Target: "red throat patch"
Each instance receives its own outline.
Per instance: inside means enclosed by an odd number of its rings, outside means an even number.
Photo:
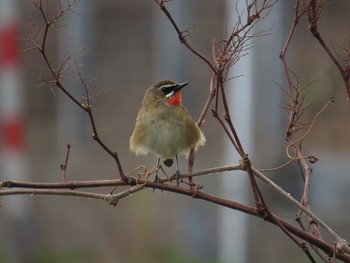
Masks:
[[[180,91],[177,91],[174,95],[170,97],[167,101],[168,104],[174,107],[177,106],[179,106],[181,104],[182,96]]]

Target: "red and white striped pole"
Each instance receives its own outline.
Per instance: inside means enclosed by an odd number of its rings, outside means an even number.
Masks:
[[[19,57],[19,25],[17,22],[15,1],[11,0],[1,0],[0,5],[0,148],[0,178],[8,180],[24,180],[28,179],[26,168],[26,164],[24,147],[23,100],[23,88]],[[8,206],[12,216],[21,216],[27,213],[27,207],[24,203],[23,198],[14,197],[8,201],[17,203]]]
[[[0,0],[0,180],[19,180],[28,181],[29,179],[24,141],[24,113],[23,104],[24,86],[22,81],[21,66],[19,54],[19,25],[18,18],[20,17],[18,13],[19,8],[16,5],[17,1],[9,0]],[[7,215],[3,217],[8,220],[5,238],[5,240],[0,240],[6,242],[9,252],[12,251],[12,256],[15,262],[23,262],[30,259],[35,249],[35,236],[33,236],[33,220],[31,220],[30,206],[28,201],[28,197],[18,196],[11,196],[2,205],[1,210]]]

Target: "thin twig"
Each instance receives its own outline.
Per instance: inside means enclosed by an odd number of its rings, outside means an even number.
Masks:
[[[181,31],[174,20],[172,16],[167,9],[164,4],[164,1],[155,0],[155,1],[162,11],[168,18],[176,32],[177,32],[180,42],[186,46],[189,50],[206,63],[214,73],[216,73],[216,69],[212,63],[203,55],[193,48],[188,42],[184,36],[183,31]]]
[[[300,159],[304,159],[309,157],[311,156],[305,157],[298,157],[300,156],[294,157],[290,156],[289,152],[289,148],[292,147],[293,147],[298,143],[302,141],[309,133],[314,125],[316,121],[319,117],[325,110],[330,104],[330,103],[334,102],[334,97],[332,97],[323,107],[316,115],[309,126],[305,133],[299,138],[288,145],[286,149],[286,154],[288,157],[288,158],[296,160]]]
[[[34,188],[40,189],[38,188],[54,189],[65,188],[70,189],[85,188],[100,187],[117,186],[128,185],[125,181],[118,179],[108,180],[104,180],[98,179],[100,180],[86,181],[70,181],[63,183],[38,183],[28,182],[12,181],[8,181],[0,182],[0,188],[31,188],[36,189]],[[228,166],[216,167],[208,169],[196,171],[190,174],[185,173],[181,174],[182,178],[194,177],[206,175],[213,175],[224,172],[242,170],[241,165],[234,165],[232,166]],[[169,181],[171,178],[160,178],[158,183],[163,183]]]
[[[67,174],[67,169],[69,157],[70,149],[71,147],[69,143],[68,142],[67,147],[66,156],[64,162],[65,163],[62,163],[60,167],[63,175],[63,181],[66,182],[67,182],[67,177],[66,172]]]
[[[40,53],[53,77],[53,82],[57,88],[63,92],[72,102],[88,114],[90,121],[92,129],[92,136],[95,141],[114,159],[117,165],[120,177],[124,180],[128,180],[123,171],[121,163],[118,156],[117,152],[111,150],[101,139],[98,134],[89,99],[89,91],[88,87],[84,81],[78,67],[77,66],[79,76],[82,83],[85,89],[86,93],[87,103],[82,103],[71,94],[68,90],[62,83],[61,78],[60,71],[55,69],[52,64],[48,57],[46,49],[46,44],[49,30],[58,19],[62,17],[65,13],[72,10],[75,5],[76,1],[68,2],[67,8],[62,8],[60,5],[60,11],[57,15],[50,19],[49,19],[44,11],[41,0],[38,2],[33,3],[39,10],[43,18],[45,23],[44,28],[44,33],[42,39],[41,44],[36,46],[35,47]]]
[[[256,169],[252,167],[251,169],[255,176],[256,176],[264,182],[275,191],[288,200],[291,204],[299,209],[318,225],[322,227],[338,244],[338,247],[342,247],[344,252],[349,253],[350,249],[347,244],[346,240],[342,238],[336,233],[325,223],[317,216],[311,212],[311,211],[301,204],[294,198],[288,193],[286,192],[272,181]]]
[[[306,11],[299,13],[299,10],[300,0],[296,0],[296,3],[294,9],[294,16],[293,23],[291,27],[287,38],[283,48],[280,53],[280,57],[281,61],[282,61],[284,74],[286,78],[288,86],[289,94],[293,94],[292,82],[290,76],[289,77],[289,72],[286,60],[286,53],[289,46],[294,35],[295,30],[300,18],[305,12]]]
[[[255,216],[261,217],[260,213],[254,208],[229,200],[219,197],[197,190],[178,187],[174,185],[169,185],[153,182],[147,182],[147,187],[159,189],[189,196],[233,209]],[[1,190],[0,195],[12,195],[16,194],[35,195],[43,194],[48,195],[59,195],[83,197],[101,200],[108,202],[110,202],[112,195],[108,194],[101,194],[72,191],[63,190],[41,189],[12,189],[10,190]],[[282,219],[274,215],[273,218],[277,219],[280,224],[282,224],[285,229],[297,236],[316,246],[330,254],[334,251],[332,246],[323,241],[318,239],[306,232],[296,227]],[[350,263],[350,256],[348,255],[336,252],[336,257]],[[263,219],[272,223],[277,224],[268,216]],[[253,171],[255,173],[254,168]]]
[[[327,54],[336,66],[342,77],[346,89],[348,100],[350,100],[350,66],[348,65],[344,67],[341,65],[340,61],[339,61],[325,42],[318,29],[318,21],[320,16],[318,14],[316,10],[319,3],[315,0],[310,0],[308,11],[309,24],[309,28],[312,34],[318,41]]]
[[[227,167],[222,167],[182,174],[182,178],[190,177],[235,170],[246,170],[250,177],[252,190],[257,204],[256,208],[252,207],[206,193],[196,188],[179,187],[171,183],[171,178],[162,178],[156,182],[150,182],[147,177],[144,179],[125,176],[117,153],[113,151],[100,139],[92,112],[90,102],[89,88],[83,78],[77,66],[77,70],[81,81],[86,91],[86,103],[82,103],[71,94],[67,88],[62,85],[61,78],[67,66],[62,64],[57,70],[48,58],[47,53],[47,40],[50,28],[54,28],[54,23],[66,12],[71,11],[73,6],[69,5],[65,8],[59,5],[59,12],[51,18],[45,13],[41,1],[35,2],[35,6],[39,9],[45,22],[42,38],[42,42],[33,39],[32,43],[41,43],[35,46],[42,56],[53,77],[52,83],[68,97],[75,104],[88,114],[92,129],[92,137],[116,162],[121,179],[113,180],[103,180],[79,182],[69,182],[50,184],[46,183],[2,182],[0,190],[0,195],[25,194],[49,194],[78,196],[97,199],[106,201],[110,204],[114,205],[121,199],[146,188],[158,189],[190,196],[256,216],[260,217],[278,226],[296,243],[306,252],[309,258],[313,260],[308,251],[293,235],[297,236],[329,253],[334,252],[337,258],[344,258],[350,261],[350,257],[337,252],[349,252],[349,248],[345,240],[341,238],[315,215],[309,210],[307,198],[303,199],[303,204],[300,203],[266,177],[260,172],[251,166],[250,161],[244,151],[237,133],[231,119],[223,83],[228,79],[228,71],[250,46],[247,42],[257,35],[249,33],[255,23],[264,17],[263,11],[269,12],[276,1],[264,0],[260,8],[256,0],[246,5],[247,11],[247,21],[243,22],[239,15],[239,22],[232,32],[227,41],[217,42],[222,44],[213,47],[213,57],[215,64],[196,50],[187,42],[185,35],[187,31],[181,31],[164,5],[165,0],[155,0],[176,31],[181,42],[194,54],[207,64],[212,71],[212,77],[209,96],[198,121],[199,126],[203,121],[214,98],[216,96],[214,112],[218,117],[218,108],[219,102],[223,104],[225,124],[221,118],[217,118],[240,155],[246,160],[246,164]],[[298,208],[313,221],[331,235],[337,243],[336,249],[302,229],[297,228],[273,214],[267,207],[256,181],[255,175]],[[67,190],[62,189],[68,189],[98,187],[104,186],[130,186],[132,187],[115,194],[99,194],[90,192]],[[284,56],[293,34],[297,22],[294,23],[283,54]],[[307,172],[308,167],[305,159],[301,159],[303,167]],[[7,187],[26,187],[26,189],[1,189]],[[296,17],[300,15],[298,11],[299,1],[297,0]],[[192,171],[193,159],[189,166],[189,171]],[[298,116],[294,114],[292,125]],[[290,90],[292,99],[292,85],[290,81]],[[299,148],[295,146],[297,153],[301,154]],[[305,178],[309,177],[311,173],[306,173]],[[67,58],[64,63],[69,62],[71,58]],[[288,72],[286,62],[284,71]],[[306,179],[305,187],[309,184]],[[221,92],[220,97],[217,95]]]
[[[58,196],[62,195],[65,196],[69,196],[85,198],[96,199],[100,200],[107,201],[109,200],[109,196],[105,194],[101,194],[88,192],[78,191],[66,190],[44,189],[11,189],[9,190],[1,190],[0,192],[0,196],[17,195],[32,195],[30,196],[39,195],[53,195]]]

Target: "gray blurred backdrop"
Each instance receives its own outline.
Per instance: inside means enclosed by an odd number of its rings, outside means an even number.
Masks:
[[[79,198],[50,196],[9,196],[0,198],[0,262],[146,262],[308,262],[301,250],[276,227],[254,217],[244,217],[239,213],[206,202],[175,194],[147,189],[124,199],[115,207],[99,201]],[[169,22],[153,1],[99,1],[85,0],[79,2],[75,10],[60,20],[59,32],[48,36],[48,55],[57,67],[67,55],[74,53],[83,75],[92,88],[92,105],[99,134],[106,144],[118,152],[125,172],[143,163],[152,168],[156,161],[155,157],[136,157],[128,151],[128,143],[145,90],[157,80],[166,79],[189,82],[183,93],[183,102],[196,121],[208,96],[210,69],[182,45]],[[50,75],[38,53],[26,51],[20,54],[19,73],[21,91],[20,106],[24,121],[23,176],[15,179],[45,182],[57,182],[62,180],[60,165],[65,157],[67,143],[72,144],[67,174],[70,180],[116,179],[117,171],[114,162],[91,138],[91,130],[87,116],[55,89],[40,84],[40,78],[49,79]],[[315,81],[308,90],[309,111],[305,114],[305,122],[310,121],[330,97],[334,96],[336,101],[321,117],[304,143],[305,153],[315,153],[320,161],[313,165],[314,172],[311,184],[311,208],[343,237],[350,239],[348,198],[349,170],[349,120],[350,106],[339,73],[307,29],[307,21],[303,18],[286,57],[292,69],[306,84]],[[281,106],[289,100],[283,91],[285,85],[278,56],[282,48],[293,18],[293,1],[279,1],[263,24],[259,25],[260,30],[269,29],[269,34],[256,41],[249,55],[255,65],[246,73],[235,67],[234,74],[250,79],[253,91],[249,103],[253,117],[250,121],[249,154],[255,167],[262,168],[277,166],[286,160],[284,134],[288,120]],[[226,1],[200,1],[178,0],[166,4],[182,29],[194,27],[187,41],[206,56],[211,57],[211,40],[224,38],[229,28],[229,20],[237,14]],[[201,169],[228,164],[236,164],[239,160],[227,158],[225,137],[217,122],[209,114],[202,127],[207,139],[207,145],[198,151],[194,169]],[[349,0],[333,1],[319,24],[327,42],[343,43],[349,36]],[[31,1],[11,1],[13,16],[19,25],[21,38],[27,36],[32,22],[43,23]],[[298,168],[292,165],[281,173],[274,173],[269,176],[299,200],[304,186]],[[297,211],[262,184],[267,202],[276,213],[292,221]],[[234,185],[236,173],[199,177],[196,182],[203,185],[205,191],[222,196],[222,177],[231,177]],[[65,77],[64,83],[77,98],[84,96],[78,76],[74,73]],[[230,216],[230,222],[244,228],[243,237],[227,232],[222,223],[222,216]],[[253,206],[248,181],[244,180],[241,186],[248,191],[244,201]],[[4,169],[0,169],[0,181],[13,179]],[[186,170],[187,161],[180,157],[181,170]],[[1,0],[0,5],[4,16],[6,1]],[[25,39],[20,39],[21,49],[26,48]],[[222,244],[228,239],[222,236],[229,235],[230,243]],[[236,86],[237,91],[244,90],[245,86]],[[227,246],[232,251],[222,251]],[[7,167],[3,161],[1,167]]]

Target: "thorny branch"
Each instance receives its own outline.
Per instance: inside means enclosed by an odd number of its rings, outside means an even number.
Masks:
[[[48,83],[52,83],[61,91],[76,105],[88,114],[90,121],[92,129],[92,138],[114,159],[117,165],[120,177],[124,180],[128,180],[124,174],[117,152],[112,151],[101,139],[98,134],[93,115],[91,108],[89,97],[89,88],[84,81],[78,68],[78,73],[81,81],[84,87],[86,94],[86,102],[82,103],[77,99],[63,86],[62,82],[62,78],[61,71],[54,68],[53,64],[50,60],[47,53],[46,48],[46,44],[48,37],[49,32],[51,29],[55,30],[55,23],[63,16],[68,12],[72,12],[73,9],[77,3],[77,0],[66,0],[66,5],[67,6],[63,7],[58,0],[58,11],[50,18],[44,8],[43,4],[43,0],[33,1],[34,5],[40,12],[44,21],[44,25],[43,34],[36,32],[36,37],[32,38],[32,49],[39,51],[48,68],[52,75],[53,79]],[[58,68],[62,69],[63,64]]]
[[[134,177],[124,173],[117,152],[112,151],[99,137],[90,102],[90,88],[85,81],[76,63],[66,63],[73,58],[69,57],[56,69],[48,56],[46,44],[50,32],[57,29],[55,24],[65,13],[72,12],[77,0],[67,0],[66,7],[58,4],[54,13],[50,16],[48,10],[48,2],[38,0],[33,2],[41,14],[44,21],[43,31],[34,26],[31,33],[32,49],[39,51],[52,76],[52,80],[45,83],[53,85],[62,92],[76,105],[89,115],[92,132],[92,137],[116,162],[119,174],[121,179],[89,181],[65,181],[61,183],[37,183],[8,181],[0,183],[0,195],[17,195],[21,194],[34,195],[44,194],[86,197],[105,201],[112,205],[116,205],[119,200],[139,191],[149,188],[172,192],[189,196],[233,209],[262,218],[276,225],[305,252],[311,262],[316,262],[302,241],[308,242],[313,249],[317,248],[334,257],[350,263],[349,248],[347,242],[339,236],[317,216],[311,212],[308,200],[309,179],[312,171],[301,152],[301,146],[293,142],[293,135],[297,128],[297,124],[303,111],[303,96],[291,80],[285,56],[299,20],[303,14],[308,13],[313,34],[322,43],[321,39],[317,30],[317,22],[319,14],[315,1],[310,0],[308,9],[300,9],[300,2],[296,1],[294,21],[284,47],[280,55],[288,85],[289,96],[291,100],[290,107],[290,120],[286,135],[287,142],[295,149],[295,157],[299,162],[305,174],[305,187],[304,196],[301,203],[296,200],[258,170],[253,167],[245,152],[231,118],[224,84],[229,80],[229,71],[242,56],[246,55],[248,50],[252,47],[251,41],[266,32],[252,33],[252,28],[268,14],[276,1],[269,0],[246,2],[245,11],[236,9],[239,20],[225,40],[213,41],[212,48],[213,59],[209,59],[202,54],[189,43],[186,38],[188,30],[180,30],[172,16],[165,6],[166,0],[154,0],[167,17],[177,33],[180,41],[187,49],[206,63],[212,72],[208,98],[198,120],[198,125],[202,124],[210,107],[212,113],[224,130],[236,151],[241,155],[242,159],[239,165],[221,167],[192,172],[194,156],[190,157],[189,174],[182,174],[182,178],[189,178],[238,170],[245,171],[249,177],[253,195],[256,203],[255,207],[249,206],[206,193],[196,186],[188,188],[171,184],[171,178],[161,178],[159,182],[150,182],[147,177]],[[257,183],[256,177],[286,199],[310,219],[310,223],[314,230],[312,234],[306,231],[301,223],[301,230],[275,215],[268,207]],[[85,101],[81,102],[62,84],[61,80],[64,76],[64,71],[73,65],[77,66],[75,67],[86,93]],[[74,190],[80,188],[92,189],[98,187],[114,187],[112,191],[107,194],[101,194],[88,191]],[[336,242],[336,246],[325,242],[318,233],[318,226],[322,227]],[[61,168],[65,176],[69,155],[68,147],[65,161]],[[222,103],[224,120],[219,116],[219,103]],[[113,194],[116,188],[130,187]],[[342,72],[345,81],[345,68]],[[323,260],[325,256],[318,254]]]
[[[240,142],[238,135],[232,122],[225,93],[224,84],[227,80],[228,73],[231,68],[239,59],[243,52],[246,52],[250,47],[249,41],[256,35],[251,35],[250,32],[254,24],[268,14],[275,1],[263,1],[263,3],[258,9],[256,1],[246,6],[247,12],[247,22],[243,23],[239,14],[239,21],[236,25],[227,39],[222,41],[214,42],[213,47],[213,62],[215,66],[215,70],[213,70],[213,64],[201,55],[199,57],[203,59],[209,65],[212,70],[212,76],[208,100],[205,105],[197,123],[201,124],[205,116],[214,97],[216,97],[215,106],[211,108],[213,116],[217,119],[236,150],[246,162],[247,166],[247,171],[250,179],[253,195],[256,203],[257,209],[261,214],[262,217],[266,216],[265,212],[275,220],[277,226],[281,227],[282,231],[287,232],[284,228],[269,210],[267,206],[251,171],[250,162]],[[171,16],[164,5],[164,1],[156,1],[159,6],[169,19],[173,25],[180,38],[182,43],[186,42],[185,46],[191,51],[195,49],[187,42]],[[218,105],[219,101],[223,102],[224,112],[224,119],[228,126],[220,119],[218,112]],[[311,261],[315,262],[308,250],[300,243],[291,236],[287,234],[291,239],[301,247]],[[189,169],[191,172],[193,163],[193,157],[191,154]],[[218,98],[221,93],[221,100]],[[197,55],[199,53],[193,52]]]
[[[310,0],[307,9],[303,9],[301,6],[300,0],[296,0],[294,11],[294,19],[284,46],[280,54],[280,58],[282,62],[284,74],[287,81],[288,89],[288,95],[290,99],[289,108],[289,122],[286,134],[286,140],[288,144],[286,151],[288,158],[297,160],[304,180],[304,193],[301,202],[302,206],[298,205],[300,209],[296,221],[300,224],[301,228],[305,230],[301,220],[301,213],[308,215],[309,210],[311,212],[309,201],[309,196],[310,180],[312,172],[312,168],[308,164],[307,160],[311,163],[317,162],[317,158],[313,155],[304,156],[302,153],[302,147],[301,147],[303,140],[310,131],[316,120],[320,115],[334,99],[332,98],[315,117],[307,130],[302,137],[296,140],[293,139],[293,135],[299,130],[299,122],[306,108],[304,107],[305,95],[303,90],[299,86],[300,82],[297,80],[295,85],[291,78],[286,59],[286,54],[292,40],[297,25],[301,16],[308,12],[309,16],[310,28],[316,38],[322,41],[317,31],[317,21],[320,14],[319,9],[316,16],[316,1]],[[313,218],[309,217],[311,231],[314,236],[322,240],[323,240],[318,228],[320,226],[325,229],[332,236],[336,242],[336,246],[345,247],[345,251],[349,251],[348,243],[337,235],[334,231],[330,229],[321,222]],[[318,255],[323,261],[328,262],[327,258],[319,253],[315,247],[311,245],[312,249],[315,250]],[[291,157],[289,154],[289,148],[293,147],[295,153],[295,157]],[[307,0],[302,3],[307,6]],[[305,206],[305,210],[301,208]]]
[[[25,195],[54,195],[77,196],[96,199],[106,201],[114,206],[120,198],[129,196],[130,193],[147,188],[153,188],[190,196],[233,209],[255,216],[261,217],[261,212],[259,209],[252,207],[219,197],[211,195],[202,191],[192,188],[177,187],[177,186],[164,183],[168,179],[162,179],[161,183],[141,180],[136,185],[136,180],[129,183],[119,179],[113,180],[81,181],[62,183],[30,183],[7,181],[9,182],[2,182],[0,186],[4,188],[23,188],[25,189],[5,190],[1,190],[0,195],[24,194]],[[292,234],[316,246],[329,254],[333,254],[333,246],[328,244],[307,232],[297,228],[284,220],[275,215],[268,213],[262,218],[265,220],[277,225],[280,224]],[[108,186],[126,186],[131,184],[133,187],[117,194],[98,194],[90,192],[67,190],[57,190],[60,189],[67,189],[86,188]],[[185,178],[191,176],[200,176],[206,174],[215,174],[224,171],[239,170],[246,169],[241,165],[236,165],[205,170],[195,173],[181,175]],[[318,223],[323,224],[320,219],[309,211],[287,193],[284,193],[284,197],[289,201],[298,206]],[[264,182],[269,184],[276,191],[280,193],[281,188],[275,184],[253,167],[251,172]],[[350,262],[350,256],[337,252],[337,258]]]
[[[304,106],[305,96],[302,89],[300,89],[298,80],[295,85],[294,85],[289,72],[288,66],[286,60],[286,54],[289,46],[294,34],[295,30],[300,18],[305,12],[304,10],[300,10],[300,2],[301,1],[297,0],[294,9],[294,19],[284,46],[280,54],[280,59],[281,59],[285,76],[288,86],[288,95],[290,99],[289,110],[290,111],[289,118],[289,122],[286,134],[286,141],[288,142],[288,146],[286,150],[288,156],[291,160],[296,158],[297,160],[303,175],[304,175],[304,194],[302,200],[303,205],[305,206],[307,210],[311,211],[308,201],[310,182],[310,178],[312,171],[301,152],[301,146],[302,140],[293,141],[293,135],[298,129],[298,123],[305,110]],[[313,230],[313,234],[319,238],[322,239],[316,224],[314,220],[310,220],[310,225],[314,231]],[[302,224],[301,220],[301,209],[300,209],[297,217],[297,221],[301,225],[302,229],[305,229]],[[288,152],[291,146],[295,151],[295,157],[291,158]],[[301,144],[297,145],[298,141]],[[309,130],[312,126],[311,124]],[[313,249],[315,248],[311,246]]]
[[[309,27],[312,34],[318,41],[327,54],[336,66],[342,77],[345,87],[347,94],[348,100],[350,100],[350,66],[349,61],[346,61],[346,65],[344,67],[341,63],[335,52],[332,52],[331,48],[327,45],[322,36],[318,28],[318,22],[324,9],[324,5],[323,1],[310,0],[305,2],[305,9],[308,11]]]
[[[185,37],[185,34],[189,31],[185,30],[186,31],[181,31],[174,20],[169,12],[165,7],[164,3],[168,1],[162,0],[154,0],[159,6],[160,8],[165,14],[166,15],[176,31],[178,35],[180,42],[185,45],[188,49],[198,57],[204,61],[211,69],[214,72],[216,72],[216,70],[214,66],[207,58],[192,47],[187,41]]]
[[[66,182],[67,180],[67,170],[68,162],[69,158],[70,150],[71,147],[69,143],[68,142],[67,147],[66,156],[64,162],[65,163],[62,163],[60,167],[63,175],[63,181]]]

